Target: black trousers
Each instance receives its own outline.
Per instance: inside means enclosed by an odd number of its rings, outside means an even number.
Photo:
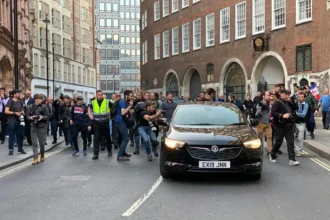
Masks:
[[[273,155],[274,157],[279,150],[285,137],[287,144],[287,148],[289,160],[295,160],[294,141],[294,124],[287,124],[289,125],[281,126],[274,126],[274,142],[273,147],[271,153],[272,157]]]
[[[100,144],[102,137],[106,140],[107,144],[107,148],[108,152],[111,152],[112,150],[111,144],[112,145],[111,141],[110,132],[109,121],[103,122],[99,122],[93,121],[94,142],[94,155],[99,155],[99,150]]]
[[[7,128],[7,121],[4,113],[1,112],[0,114],[1,128],[1,134],[0,139],[1,141],[5,141],[5,139]]]
[[[76,124],[74,125],[73,126],[73,135],[72,140],[74,147],[75,150],[79,151],[78,140],[78,136],[79,132],[81,132],[81,136],[83,140],[83,149],[87,149],[87,141],[88,129],[87,125],[80,124]]]
[[[31,145],[32,145],[31,132],[31,123],[30,125],[31,121],[29,120],[25,120],[25,129],[24,127],[25,131],[25,136],[27,139],[28,144]]]

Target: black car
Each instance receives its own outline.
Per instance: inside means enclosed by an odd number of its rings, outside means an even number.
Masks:
[[[243,113],[234,104],[208,101],[210,102],[184,102],[177,107],[161,141],[160,168],[160,172],[163,177],[167,178],[174,174],[189,172],[205,172],[216,173],[231,172],[248,174],[253,179],[260,179],[261,177],[263,158],[263,150],[261,146],[261,142],[252,126],[258,125],[258,121],[248,122]]]

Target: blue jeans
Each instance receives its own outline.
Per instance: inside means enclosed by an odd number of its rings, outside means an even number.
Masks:
[[[117,157],[119,157],[123,156],[123,155],[126,151],[126,147],[129,141],[129,139],[128,130],[125,124],[123,123],[115,123],[116,128],[117,126],[118,132],[120,135],[122,139],[118,153]]]
[[[23,148],[24,131],[24,127],[20,125],[20,122],[8,122],[7,129],[8,129],[9,139],[9,147],[8,145],[9,151],[14,151],[14,146],[13,148],[15,138],[15,135],[17,139],[18,151],[21,151]]]
[[[141,137],[144,144],[144,145],[146,152],[148,155],[151,154],[150,143],[149,145],[149,140],[148,135],[150,138],[150,140],[152,144],[153,150],[154,148],[155,150],[159,143],[158,142],[155,133],[152,131],[150,126],[140,126],[138,129]]]
[[[110,136],[112,136],[112,120],[109,120],[109,124],[110,132]]]

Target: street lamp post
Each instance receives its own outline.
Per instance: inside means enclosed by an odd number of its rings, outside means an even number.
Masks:
[[[55,98],[55,47],[56,45],[53,40],[52,46],[53,60],[53,98]]]
[[[50,22],[50,21],[47,17],[46,15],[46,19],[42,21],[45,23],[46,27],[46,72],[47,76],[46,74],[47,80],[47,98],[49,95],[49,70],[48,63],[49,57],[48,52],[49,54],[48,47],[48,25]]]
[[[14,56],[15,64],[14,68],[15,84],[15,89],[19,89],[19,64],[18,47],[18,4],[17,2],[19,1],[14,0]],[[11,17],[12,19],[12,14]]]

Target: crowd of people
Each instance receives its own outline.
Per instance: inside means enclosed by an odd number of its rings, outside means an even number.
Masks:
[[[113,94],[110,100],[105,96],[101,90],[96,91],[96,96],[86,102],[81,96],[75,95],[72,98],[67,95],[62,95],[56,99],[38,94],[31,96],[31,91],[26,90],[21,98],[21,90],[13,90],[7,97],[5,89],[1,88],[0,93],[1,144],[5,143],[6,133],[8,136],[8,143],[9,155],[13,155],[14,151],[14,143],[16,143],[18,148],[18,152],[22,154],[26,154],[23,148],[23,140],[25,137],[29,145],[33,147],[34,158],[32,164],[34,165],[45,160],[44,155],[47,135],[50,130],[53,137],[53,144],[57,144],[57,135],[64,136],[65,143],[67,147],[72,147],[72,156],[77,156],[80,152],[80,148],[78,140],[79,133],[82,139],[82,149],[83,155],[87,155],[87,148],[91,147],[93,138],[93,160],[97,160],[99,156],[99,151],[107,149],[108,156],[112,156],[112,149],[118,149],[117,161],[129,161],[132,155],[126,152],[126,147],[130,141],[130,146],[135,147],[134,154],[139,154],[141,144],[143,144],[149,161],[153,160],[152,152],[155,158],[159,156],[157,148],[159,144],[157,140],[161,124],[170,119],[177,105],[173,100],[173,96],[169,93],[164,100],[159,100],[159,95],[156,93],[140,92],[134,96],[133,92],[129,90],[124,92],[124,98],[119,94]],[[40,146],[40,160],[38,150]],[[161,117],[167,120],[160,120]],[[151,141],[152,148],[149,146]]]

